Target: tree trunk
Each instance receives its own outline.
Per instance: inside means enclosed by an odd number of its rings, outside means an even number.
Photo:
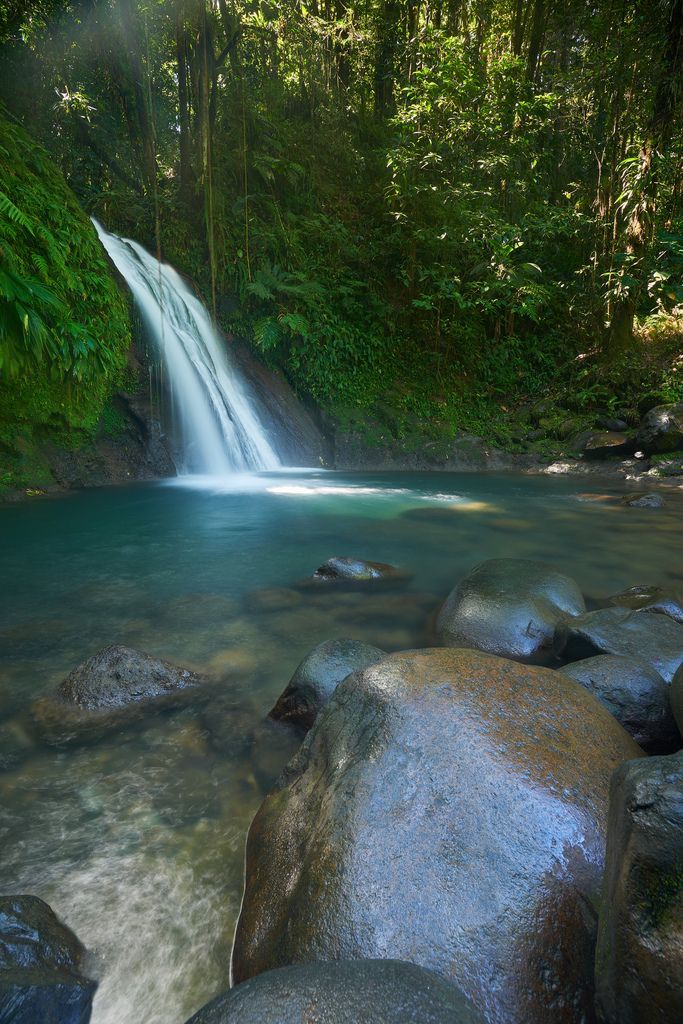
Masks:
[[[665,43],[661,59],[654,102],[646,136],[641,147],[638,170],[639,196],[630,214],[626,229],[626,252],[629,275],[636,283],[623,289],[614,303],[608,338],[608,347],[613,350],[622,349],[632,341],[636,309],[645,285],[646,258],[655,235],[655,222],[658,179],[658,163],[671,139],[675,117],[682,100],[681,77],[683,70],[683,0],[669,0]]]
[[[545,24],[545,0],[534,0],[531,30],[527,60],[526,79],[533,88],[537,78]]]
[[[184,0],[178,0],[176,11],[176,49],[178,84],[179,136],[179,179],[181,192],[187,193],[194,183],[194,176],[191,159],[191,147],[188,86],[188,47],[187,30],[185,21]]]
[[[394,110],[394,87],[396,71],[396,53],[399,34],[400,10],[398,0],[383,0],[379,24],[375,66],[375,114],[380,119],[391,115]]]

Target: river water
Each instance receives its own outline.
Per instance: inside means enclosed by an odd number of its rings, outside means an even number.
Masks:
[[[672,494],[661,512],[623,508],[618,484],[573,478],[495,475],[367,474],[291,471],[213,481],[192,480],[97,490],[0,508],[0,892],[37,894],[48,901],[91,951],[90,967],[100,980],[93,1024],[179,1024],[228,983],[230,943],[241,896],[244,840],[250,819],[288,751],[286,742],[262,730],[250,738],[302,657],[316,644],[333,636],[359,638],[391,651],[428,643],[429,621],[441,598],[467,570],[488,557],[529,557],[548,561],[576,578],[592,600],[634,584],[683,581],[681,499]],[[91,746],[51,749],[35,744],[20,723],[32,699],[55,686],[76,664],[111,642],[125,644],[208,673],[214,682],[210,702],[158,716]],[[392,562],[414,574],[399,590],[372,584],[362,591],[292,589],[332,554]]]

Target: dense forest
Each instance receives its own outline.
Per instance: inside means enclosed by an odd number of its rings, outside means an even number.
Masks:
[[[683,303],[683,0],[426,0],[261,0],[5,0],[0,5],[1,126],[0,349],[11,412],[87,434],[124,372],[130,326],[83,212],[144,244],[195,280],[223,328],[248,339],[269,363],[282,368],[298,391],[340,422],[405,435],[471,430],[515,446],[515,410],[540,396],[554,398],[559,422],[584,423],[610,412],[634,422],[644,392],[666,402],[683,397],[680,313]]]

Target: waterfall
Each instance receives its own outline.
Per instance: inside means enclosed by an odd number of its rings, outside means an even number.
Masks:
[[[180,276],[171,266],[161,263],[136,242],[111,234],[93,219],[99,237],[113,262],[129,286],[150,337],[158,351],[169,383],[174,414],[179,424],[183,446],[183,464],[178,468],[181,472],[223,476],[235,471],[275,469],[281,464],[257,410],[255,399],[242,375],[232,361],[226,346],[215,329],[207,311]]]

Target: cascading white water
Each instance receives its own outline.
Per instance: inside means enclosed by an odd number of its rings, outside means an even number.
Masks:
[[[112,260],[130,288],[148,331],[164,362],[183,434],[184,447],[182,472],[222,476],[240,470],[265,470],[278,468],[281,464],[256,411],[246,383],[232,362],[206,310],[172,266],[161,263],[136,242],[111,234],[93,219],[99,237]]]

